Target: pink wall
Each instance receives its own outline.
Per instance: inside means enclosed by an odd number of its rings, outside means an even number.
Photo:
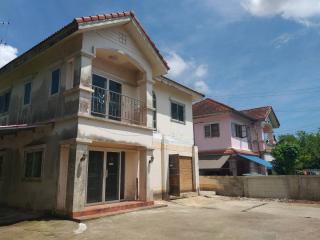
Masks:
[[[194,125],[195,143],[198,147],[200,152],[201,151],[219,150],[231,148],[242,150],[261,151],[265,151],[265,145],[263,135],[263,129],[260,121],[253,124],[247,119],[235,114],[229,113],[223,113],[207,117],[194,119]],[[232,137],[231,123],[235,123],[249,126],[250,130],[250,136],[246,138],[242,138]],[[219,123],[220,129],[220,137],[209,138],[205,138],[204,133],[204,126],[210,123]]]

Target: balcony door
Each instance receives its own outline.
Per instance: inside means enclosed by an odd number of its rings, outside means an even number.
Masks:
[[[107,83],[107,79],[103,77],[97,75],[93,75],[92,80],[92,87],[94,91],[92,94],[92,98],[91,109],[92,115],[103,117],[106,115],[106,103]]]
[[[121,121],[121,107],[122,101],[121,97],[122,91],[122,85],[119,83],[101,76],[93,74],[92,81],[92,87],[94,91],[92,94],[92,98],[91,109],[92,115],[102,117],[107,117],[107,114],[109,119]]]
[[[121,119],[121,99],[122,87],[120,83],[110,80],[109,81],[109,118],[111,119],[120,121]]]

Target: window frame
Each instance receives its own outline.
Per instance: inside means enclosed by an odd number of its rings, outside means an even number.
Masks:
[[[30,105],[32,100],[32,81],[28,81],[24,83],[24,94],[23,101],[23,105],[26,106]],[[27,103],[25,102],[26,90],[26,85],[29,84],[30,84],[30,91],[29,102]]]
[[[216,122],[212,122],[212,123],[205,124],[204,127],[204,137],[207,138],[219,138],[220,136],[220,123]],[[212,131],[212,125],[217,125],[218,127],[218,134],[217,136],[213,136]],[[208,127],[210,128],[209,136],[206,136],[206,132],[205,128]]]
[[[58,67],[52,70],[51,71],[51,77],[50,86],[49,90],[50,96],[55,96],[59,94],[60,93],[61,81],[61,69],[62,68]],[[53,93],[52,94],[53,78],[53,73],[57,71],[59,71],[58,86],[57,92]]]
[[[24,148],[23,153],[23,164],[22,179],[25,181],[41,181],[43,177],[44,163],[45,159],[46,147],[45,145],[37,145],[39,146],[35,146]],[[32,177],[26,177],[27,158],[26,158],[28,153],[40,152],[38,151],[42,151],[41,164],[40,173],[40,177],[36,177],[30,176]]]
[[[1,90],[0,97],[0,104],[1,102],[1,97],[3,100],[3,111],[1,108],[1,104],[0,107],[0,115],[4,115],[8,114],[10,107],[11,100],[12,90],[11,88],[8,88],[6,89],[2,91]],[[7,99],[9,101],[6,101],[6,98],[7,94],[9,94],[9,99]]]
[[[185,124],[186,120],[186,105],[180,102],[170,99],[170,113],[171,121],[178,123]],[[178,119],[173,118],[172,113],[172,104],[176,104],[179,108],[179,106],[183,107],[183,121],[182,121]],[[179,115],[179,111],[177,107],[177,109]],[[180,117],[178,116],[177,116],[178,118]]]
[[[238,138],[241,139],[247,139],[248,137],[248,130],[247,132],[248,125],[241,124],[233,122],[231,124],[232,137]],[[245,129],[245,133],[247,134],[243,135],[243,129]],[[233,131],[233,127],[234,125],[234,129]],[[240,134],[240,135],[237,134],[241,133]],[[237,128],[238,126],[238,130]]]
[[[155,92],[156,91],[152,91],[152,98],[153,114],[153,127],[155,131],[157,128],[157,98]]]

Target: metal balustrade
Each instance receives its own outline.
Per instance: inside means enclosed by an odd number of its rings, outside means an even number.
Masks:
[[[91,108],[91,114],[98,117],[101,117],[123,122],[139,125],[146,125],[146,113],[147,115],[146,105],[144,102],[119,93],[114,92],[104,88],[98,86],[92,85],[92,89],[95,91],[92,93]]]

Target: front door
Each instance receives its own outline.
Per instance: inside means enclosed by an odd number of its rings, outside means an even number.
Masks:
[[[107,152],[106,173],[106,182],[105,197],[105,201],[119,201],[120,199],[120,152]]]
[[[104,156],[104,152],[100,151],[89,151],[88,171],[87,190],[87,203],[94,203],[101,202],[103,201],[102,197],[103,175]]]

